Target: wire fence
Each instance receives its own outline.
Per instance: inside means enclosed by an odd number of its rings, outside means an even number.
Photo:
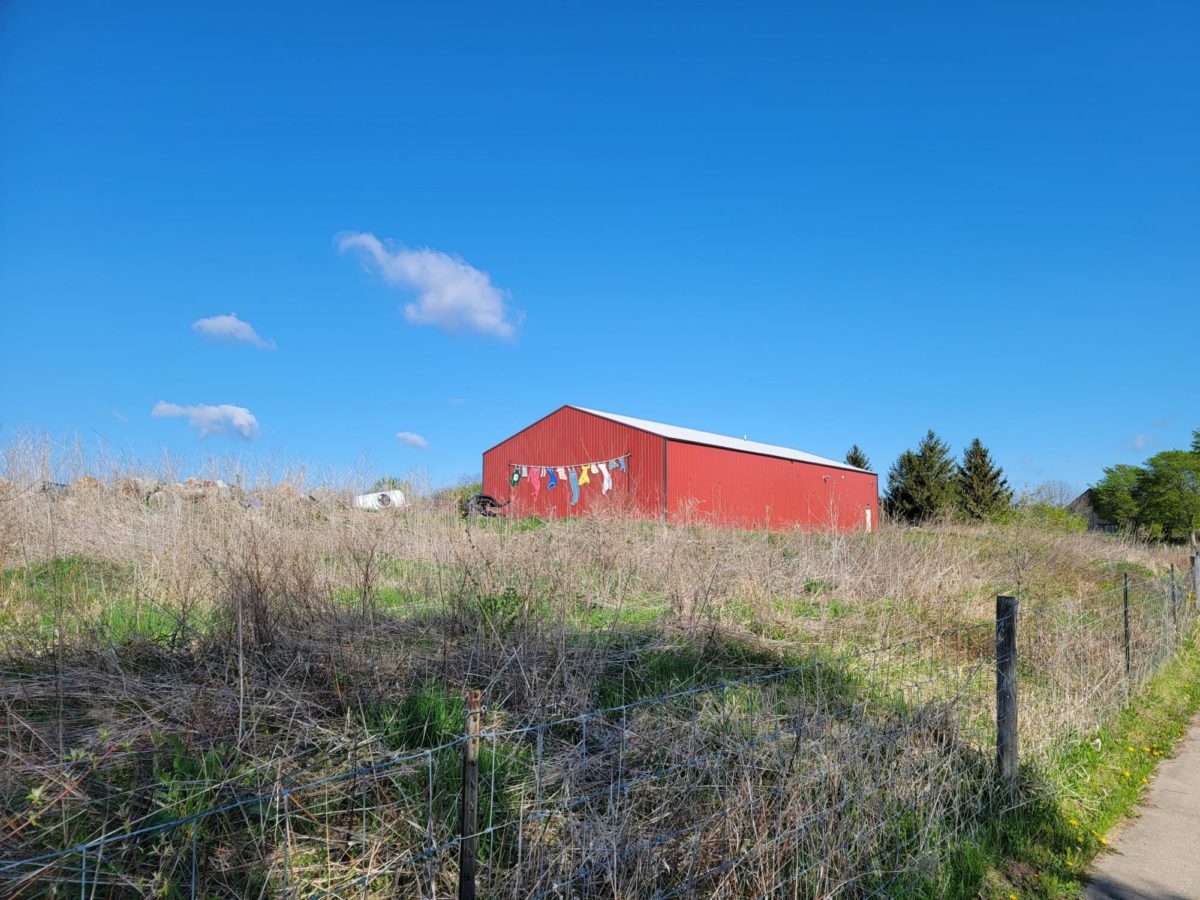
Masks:
[[[23,772],[3,775],[6,822],[0,841],[0,892],[7,896],[157,896],[438,897],[455,893],[467,862],[482,895],[490,897],[900,896],[933,883],[951,851],[1001,809],[1030,801],[1034,787],[1005,793],[996,778],[996,623],[951,626],[870,649],[812,649],[801,664],[633,699],[556,720],[522,723],[484,705],[477,733],[390,754],[371,747],[345,747],[346,767],[324,777],[292,782],[280,767],[237,768],[217,748],[180,754],[153,788],[122,789],[121,770],[158,765],[149,753],[123,752],[39,771],[36,790]],[[1016,635],[1020,753],[1035,768],[1119,710],[1191,637],[1197,620],[1194,590],[1172,576],[1126,580],[1114,590],[1055,603],[1021,600]]]

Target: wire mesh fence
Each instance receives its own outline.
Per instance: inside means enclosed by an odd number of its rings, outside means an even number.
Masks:
[[[1021,734],[1023,750],[1036,756],[1053,752],[1062,734],[1092,730],[1126,703],[1129,697],[1162,668],[1195,625],[1196,608],[1190,585],[1172,575],[1159,578],[1124,579],[1121,586],[1092,596],[1043,604],[1027,600],[1021,608],[1018,653],[1023,719]]]
[[[996,625],[955,625],[867,649],[809,648],[802,663],[646,697],[620,692],[610,705],[552,720],[525,722],[484,706],[475,772],[464,782],[466,736],[392,752],[375,747],[345,746],[345,767],[319,778],[297,780],[269,762],[247,769],[214,748],[182,748],[161,778],[122,779],[121,772],[164,765],[154,754],[128,751],[2,776],[7,822],[0,840],[0,892],[7,896],[171,896],[438,897],[456,892],[465,849],[481,894],[488,897],[901,896],[929,884],[954,847],[1003,807],[1026,802],[1031,794],[998,792],[996,773]],[[1021,599],[1016,643],[1020,752],[1034,767],[1114,713],[1168,662],[1195,629],[1195,596],[1175,576],[1124,580],[1120,587],[1091,596],[1047,603]],[[474,830],[463,829],[464,792],[475,802]]]

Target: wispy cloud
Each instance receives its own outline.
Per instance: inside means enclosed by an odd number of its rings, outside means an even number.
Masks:
[[[185,417],[192,428],[202,437],[233,432],[247,440],[254,440],[259,435],[259,424],[257,419],[247,408],[226,404],[214,405],[204,404],[185,406],[159,401],[151,411],[151,416],[167,418]]]
[[[508,303],[508,292],[496,287],[487,273],[475,268],[461,258],[427,248],[414,250],[389,242],[385,244],[370,233],[346,232],[335,237],[339,252],[354,252],[387,283],[415,292],[418,299],[404,305],[405,319],[414,324],[432,325],[451,332],[473,331],[511,340],[516,334],[518,317]]]
[[[116,420],[123,424],[129,422],[128,417],[118,410],[113,409],[112,414]]]
[[[219,315],[200,319],[192,324],[192,328],[209,338],[228,343],[245,343],[259,348],[272,350],[276,349],[275,341],[262,338],[251,324],[239,318],[235,312],[227,315]]]
[[[1172,424],[1172,416],[1163,416],[1152,421],[1149,427],[1135,434],[1127,440],[1128,447],[1139,453],[1163,444],[1163,434]]]
[[[404,445],[413,448],[424,449],[429,446],[427,439],[423,436],[414,432],[403,431],[396,434],[396,438]]]

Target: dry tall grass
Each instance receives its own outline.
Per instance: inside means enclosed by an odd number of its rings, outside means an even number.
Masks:
[[[93,480],[77,472],[66,493],[46,492],[45,458],[17,446],[0,485],[1,702],[4,710],[4,860],[70,847],[98,836],[234,802],[235,809],[163,836],[92,859],[92,883],[103,895],[182,890],[197,877],[203,894],[328,890],[337,895],[433,893],[453,880],[457,750],[463,689],[481,687],[486,700],[484,873],[491,895],[601,896],[886,893],[935,883],[947,849],[990,800],[987,771],[994,594],[1017,590],[1025,600],[1023,738],[1034,759],[1112,711],[1125,697],[1116,587],[1122,572],[1135,573],[1136,681],[1144,680],[1175,644],[1158,576],[1180,560],[1168,549],[1114,538],[987,526],[884,530],[879,535],[772,533],[664,526],[613,514],[545,524],[461,520],[454,503],[429,501],[392,514],[353,511],[346,490],[303,491],[298,472],[283,482],[237,473],[217,484],[153,490],[147,468],[114,465]],[[86,852],[0,871],[4,883],[37,892],[89,877]]]

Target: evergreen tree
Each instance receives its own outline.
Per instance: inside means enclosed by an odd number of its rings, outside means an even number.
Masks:
[[[911,450],[904,450],[888,471],[887,492],[884,499],[884,505],[890,514],[905,521],[914,522],[920,517],[914,490],[918,461],[915,453]]]
[[[845,463],[854,467],[870,471],[870,462],[864,451],[855,443],[846,454],[845,459]]]
[[[1200,428],[1193,429],[1192,436],[1191,451],[1193,454],[1200,455]]]
[[[948,446],[930,429],[915,451],[905,450],[889,471],[886,504],[890,512],[906,521],[916,523],[932,518],[953,507],[955,496],[955,465]]]
[[[1009,487],[1001,469],[993,463],[989,452],[977,436],[964,452],[963,459],[956,472],[956,489],[958,509],[968,518],[976,520],[986,519],[1006,508],[1011,504],[1013,494]]]

